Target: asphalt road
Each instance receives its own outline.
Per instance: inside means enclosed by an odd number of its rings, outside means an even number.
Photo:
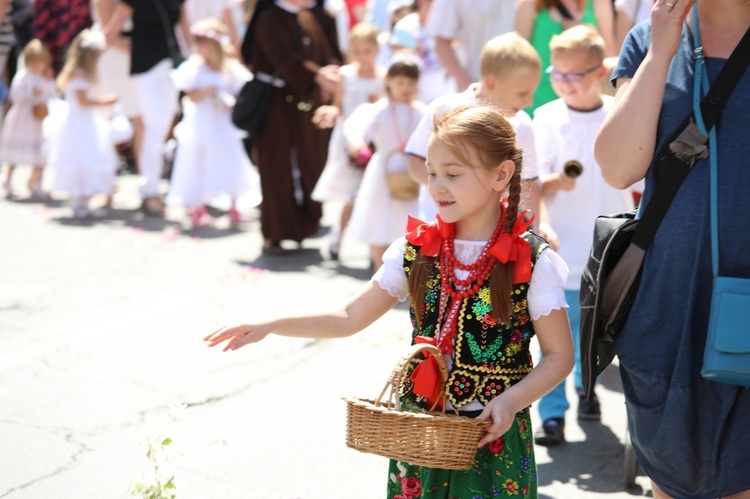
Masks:
[[[347,239],[338,265],[320,256],[326,243],[323,232],[286,257],[262,256],[258,222],[250,219],[240,230],[227,230],[221,218],[217,229],[189,230],[183,212],[170,209],[166,220],[145,219],[138,212],[134,177],[119,177],[121,191],[109,216],[98,220],[76,221],[61,201],[42,203],[0,200],[0,471],[0,499],[126,498],[133,482],[152,483],[155,464],[146,457],[147,441],[172,443],[163,448],[156,444],[158,466],[166,479],[173,475],[178,498],[263,499],[384,498],[387,463],[384,458],[359,453],[344,446],[345,406],[341,396],[376,397],[393,365],[408,345],[408,319],[405,307],[397,307],[358,336],[334,341],[310,341],[272,337],[257,345],[227,354],[206,348],[201,338],[219,326],[249,318],[328,309],[354,293],[369,277],[366,247]],[[573,408],[567,420],[567,444],[553,449],[537,448],[541,498],[622,498],[647,495],[647,480],[640,476],[635,488],[624,488],[623,443],[626,431],[625,412],[616,369],[609,369],[598,391],[603,404],[603,422],[577,422]],[[336,206],[327,206],[326,226],[336,217]],[[15,183],[22,191],[25,173],[20,171]]]

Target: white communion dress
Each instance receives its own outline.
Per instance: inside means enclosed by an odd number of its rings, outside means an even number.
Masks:
[[[115,148],[109,134],[109,123],[101,106],[82,106],[78,99],[77,92],[82,89],[90,97],[93,91],[91,82],[79,75],[74,75],[70,80],[65,90],[65,105],[58,105],[51,109],[47,120],[51,120],[54,124],[49,126],[50,134],[50,145],[48,165],[54,173],[52,187],[54,191],[66,193],[72,197],[88,197],[98,194],[111,193],[114,187],[118,160]]]
[[[260,204],[261,196],[259,175],[246,154],[242,141],[243,133],[231,123],[231,112],[237,93],[252,76],[245,68],[235,61],[230,62],[222,71],[213,70],[198,56],[193,55],[170,74],[177,89],[187,92],[212,87],[216,89],[216,94],[194,103],[189,97],[183,98],[183,119],[175,126],[174,134],[178,144],[176,149],[171,183],[167,199],[167,204],[195,207],[207,204],[223,209],[231,208],[233,200],[237,209],[247,209]]]

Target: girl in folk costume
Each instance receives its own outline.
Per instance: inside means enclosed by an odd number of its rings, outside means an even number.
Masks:
[[[68,193],[76,219],[89,216],[89,199],[96,194],[112,194],[114,187],[118,160],[115,148],[109,136],[110,126],[101,109],[114,104],[118,100],[114,94],[96,98],[94,88],[96,82],[97,64],[100,55],[105,46],[104,35],[100,32],[86,29],[79,34],[69,48],[65,64],[57,80],[58,88],[64,92],[67,108],[64,116],[50,116],[56,123],[50,145],[49,164],[54,173],[53,190]]]
[[[331,106],[320,106],[313,117],[314,122],[323,129],[333,127],[326,166],[312,193],[312,198],[320,202],[339,201],[344,203],[340,217],[339,226],[332,231],[329,253],[333,260],[337,260],[343,233],[351,216],[354,200],[364,172],[364,163],[358,159],[359,151],[351,150],[344,137],[344,121],[351,116],[355,108],[361,104],[374,102],[384,95],[384,72],[374,64],[379,50],[377,28],[367,23],[358,23],[352,29],[349,35],[348,55],[350,62],[340,68],[342,85]]]
[[[399,59],[390,64],[386,77],[386,90],[389,95],[371,106],[367,122],[362,126],[360,136],[349,140],[359,149],[370,143],[374,144],[375,152],[367,167],[355,200],[349,231],[350,236],[370,245],[372,261],[376,269],[381,265],[383,253],[391,243],[403,233],[403,221],[407,216],[416,214],[418,210],[416,193],[418,188],[415,183],[415,192],[413,196],[393,192],[389,187],[388,175],[400,175],[408,184],[408,157],[403,150],[411,134],[419,122],[425,108],[423,104],[415,100],[419,75],[418,63],[408,59]]]
[[[436,359],[424,359],[408,378],[414,382],[404,387],[404,408],[426,408],[441,394],[446,396],[448,409],[455,408],[463,415],[493,422],[479,442],[473,468],[462,471],[423,468],[391,460],[387,492],[388,499],[408,497],[419,499],[492,497],[496,496],[537,497],[537,484],[529,406],[565,378],[574,363],[563,288],[568,270],[562,260],[540,238],[527,230],[531,222],[528,212],[519,214],[521,152],[517,146],[512,125],[494,108],[478,106],[457,109],[437,118],[427,152],[428,188],[440,211],[436,221],[428,224],[410,218],[406,236],[393,243],[384,256],[384,264],[366,286],[339,311],[239,325],[218,330],[205,338],[210,347],[226,342],[224,350],[235,350],[272,334],[313,338],[332,338],[352,335],[369,325],[401,300],[410,299],[414,343],[433,343],[444,353],[450,373],[445,387],[428,381]],[[536,333],[544,356],[536,367],[532,366],[529,343]],[[500,201],[506,188],[510,194],[506,205]]]
[[[210,226],[213,222],[206,210],[206,203],[228,209],[229,225],[236,228],[241,220],[239,210],[257,206],[261,199],[259,178],[243,147],[241,133],[231,122],[231,110],[235,101],[235,96],[251,75],[247,70],[226,52],[230,42],[226,27],[217,21],[209,19],[197,23],[192,29],[195,53],[170,74],[176,87],[188,95],[183,101],[184,118],[176,127],[174,133],[178,143],[167,203],[187,206],[193,227]]]
[[[52,77],[51,62],[51,54],[41,41],[34,39],[25,46],[22,53],[25,67],[16,74],[12,81],[9,95],[12,105],[5,118],[0,141],[0,160],[9,164],[4,187],[8,198],[16,197],[12,185],[12,178],[16,165],[20,164],[33,166],[28,183],[28,187],[32,197],[44,199],[50,197],[42,188],[43,170],[46,160],[43,149],[42,122],[48,111],[47,102],[57,95]]]

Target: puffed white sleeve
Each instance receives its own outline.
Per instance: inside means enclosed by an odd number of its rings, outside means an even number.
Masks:
[[[174,85],[179,90],[188,92],[186,91],[196,90],[196,86],[198,71],[201,61],[197,56],[192,56],[181,63],[178,67],[170,71],[170,77]]]
[[[378,283],[381,288],[386,291],[392,296],[403,302],[408,298],[408,282],[404,266],[404,252],[406,241],[403,237],[393,242],[383,255],[383,264],[374,275],[372,280]]]
[[[550,248],[546,248],[539,256],[532,272],[532,277],[527,296],[529,313],[533,321],[549,314],[554,310],[567,308],[564,290],[564,285],[568,276],[568,267],[562,258]]]

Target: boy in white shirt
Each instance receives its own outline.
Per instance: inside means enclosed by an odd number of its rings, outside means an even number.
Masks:
[[[539,215],[539,195],[534,133],[529,115],[522,110],[531,103],[541,75],[541,63],[536,51],[525,39],[513,32],[496,37],[487,42],[481,52],[481,81],[470,85],[464,92],[439,97],[430,104],[407,143],[405,151],[410,155],[410,175],[421,184],[419,202],[419,215],[422,220],[432,221],[437,213],[437,209],[426,188],[427,178],[425,160],[429,138],[433,128],[434,114],[483,101],[496,105],[515,128],[518,141],[524,151],[522,171],[522,208],[527,208]]]
[[[537,148],[537,158],[543,198],[551,228],[556,232],[559,243],[557,251],[567,263],[570,271],[565,287],[565,292],[574,342],[575,362],[573,373],[576,389],[582,394],[579,345],[580,293],[581,274],[589,256],[595,220],[598,215],[628,211],[635,207],[631,190],[620,191],[607,185],[594,158],[594,139],[599,128],[612,107],[614,98],[600,93],[600,85],[607,73],[604,63],[604,41],[593,28],[580,24],[550,39],[552,65],[546,71],[559,98],[538,108],[535,112],[533,122]],[[564,382],[540,400],[537,406],[543,423],[535,435],[535,443],[552,447],[564,442],[564,414],[569,407]],[[601,418],[599,403],[595,395],[593,400],[587,401],[580,397],[578,409],[578,419],[597,420]]]

